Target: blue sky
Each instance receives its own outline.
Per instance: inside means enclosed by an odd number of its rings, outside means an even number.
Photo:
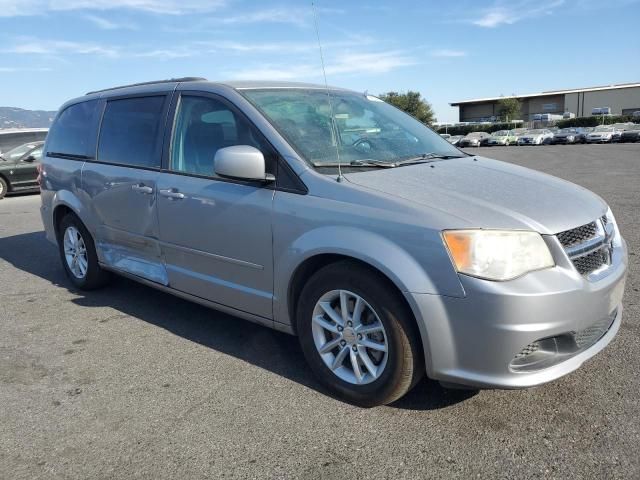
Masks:
[[[640,81],[640,0],[537,0],[376,2],[316,0],[329,84],[377,93],[392,90],[418,90],[433,104],[439,121],[457,120],[457,109],[447,106],[452,101],[479,97],[527,93],[551,89],[581,87]],[[322,79],[310,1],[181,0],[0,0],[0,106],[56,110],[62,102],[87,91],[116,85],[186,75],[201,76],[214,80],[241,78],[295,80],[321,83]]]

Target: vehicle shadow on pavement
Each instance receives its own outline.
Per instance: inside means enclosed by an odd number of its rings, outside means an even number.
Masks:
[[[248,363],[272,372],[326,395],[331,395],[316,380],[306,363],[296,337],[261,326],[187,301],[124,278],[115,276],[110,286],[100,290],[85,292],[76,290],[66,278],[55,247],[46,240],[43,231],[0,238],[0,257],[18,269],[46,280],[77,295],[71,302],[82,307],[110,307],[126,315],[163,328],[180,337],[242,360]],[[416,410],[431,410],[445,408],[474,396],[475,391],[453,390],[444,389],[436,382],[424,379],[406,396],[389,406],[393,408]]]

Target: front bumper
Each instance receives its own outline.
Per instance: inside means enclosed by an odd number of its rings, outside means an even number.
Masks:
[[[551,269],[533,272],[514,280],[505,282],[491,282],[462,275],[460,279],[466,294],[464,299],[434,295],[407,294],[407,298],[418,316],[424,347],[427,372],[430,377],[441,382],[482,388],[524,388],[538,385],[554,380],[579,368],[582,363],[602,350],[614,337],[621,323],[623,294],[627,267],[627,245],[622,241],[620,247],[614,250],[612,262],[605,275],[592,282],[579,274],[568,259]],[[547,362],[541,367],[523,371],[513,366],[514,359],[529,345],[539,340],[583,331],[610,318],[603,335],[590,344],[571,353],[559,352],[555,361]]]

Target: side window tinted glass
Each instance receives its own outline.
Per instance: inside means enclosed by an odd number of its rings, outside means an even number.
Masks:
[[[32,151],[30,155],[34,157],[35,161],[39,162],[41,160],[42,152],[42,147],[40,147]]]
[[[165,96],[150,96],[152,97],[131,98],[109,101],[105,108],[99,140],[98,153],[98,159],[103,162],[134,166],[160,168],[161,157],[158,145]]]
[[[93,145],[92,133],[94,133],[94,115],[97,104],[97,99],[68,106],[59,116],[49,132],[48,151],[54,153],[73,155],[91,156],[93,152],[89,152],[90,145]]]
[[[252,126],[222,102],[212,98],[185,95],[181,97],[178,107],[172,141],[171,164],[171,170],[214,177],[214,160],[216,152],[221,148],[237,145],[249,145],[265,151]],[[270,164],[267,159],[267,170]]]

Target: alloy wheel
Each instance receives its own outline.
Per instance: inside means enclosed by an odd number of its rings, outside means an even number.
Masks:
[[[313,311],[312,326],[312,334],[316,348],[325,365],[341,380],[357,385],[368,384],[378,379],[385,369],[388,357],[388,341],[384,326],[374,309],[361,296],[346,290],[334,290],[324,294],[317,302]]]
[[[86,276],[88,268],[88,259],[87,252],[84,240],[78,229],[72,226],[70,226],[65,230],[63,243],[65,259],[68,267],[72,274],[78,279],[82,279]]]

